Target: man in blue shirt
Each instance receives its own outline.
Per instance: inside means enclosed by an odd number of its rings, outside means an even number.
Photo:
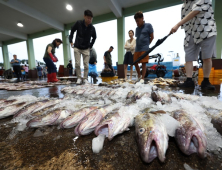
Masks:
[[[145,23],[143,15],[144,14],[140,11],[134,15],[134,18],[138,27],[136,29],[136,34],[135,34],[137,38],[136,41],[136,47],[134,55],[134,61],[139,58],[142,54],[149,50],[149,46],[153,40],[154,38],[153,28],[151,24],[149,23]],[[137,62],[135,65],[138,75],[138,80],[140,80],[140,83],[144,84],[144,79],[146,71],[146,63],[148,63],[149,58],[148,54],[146,57],[139,61],[139,63],[142,63],[142,79],[141,76],[140,69]]]
[[[19,82],[21,77],[21,72],[20,61],[21,60],[17,59],[17,55],[13,55],[14,60],[13,58],[10,63],[12,64],[14,72],[16,75],[18,79],[18,83]]]

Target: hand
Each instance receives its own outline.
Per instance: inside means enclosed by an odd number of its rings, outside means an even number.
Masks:
[[[71,47],[73,48],[73,43],[71,43]]]
[[[177,31],[179,27],[179,25],[176,25],[171,29],[170,34],[172,34],[176,32],[177,32]]]
[[[95,65],[98,63],[94,62]]]

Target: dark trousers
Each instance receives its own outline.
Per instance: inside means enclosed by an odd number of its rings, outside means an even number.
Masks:
[[[13,66],[14,73],[15,73],[18,79],[22,78],[21,77],[21,67],[19,66]]]
[[[56,66],[50,58],[43,58],[44,62],[46,63],[48,74],[55,73],[57,72],[57,67]]]
[[[72,76],[73,72],[73,69],[69,69],[69,76]]]

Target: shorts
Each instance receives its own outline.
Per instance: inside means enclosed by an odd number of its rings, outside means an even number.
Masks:
[[[201,50],[202,55],[202,59],[216,58],[216,36],[211,36],[213,37],[208,38],[197,44],[195,44],[192,36],[190,36],[190,38],[189,45],[184,47],[185,53],[185,61],[188,62],[193,61],[197,61],[200,52]]]
[[[133,58],[134,61],[136,61],[140,56],[146,52],[147,51],[144,51],[140,52],[135,52]],[[147,56],[138,62],[139,63],[148,63],[149,57],[149,55],[147,55]]]
[[[123,64],[127,64],[128,66],[128,64],[132,65],[133,63],[133,54],[130,52],[126,52],[125,57],[124,55],[124,60]]]

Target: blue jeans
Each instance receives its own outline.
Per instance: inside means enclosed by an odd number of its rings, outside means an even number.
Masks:
[[[44,62],[46,63],[48,74],[55,73],[57,72],[57,67],[56,66],[50,58],[43,58]]]

